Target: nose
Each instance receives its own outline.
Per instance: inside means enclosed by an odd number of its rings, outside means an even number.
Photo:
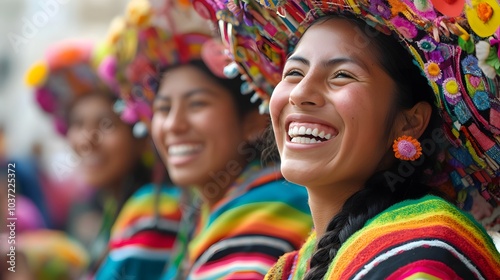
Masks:
[[[186,114],[186,110],[185,110],[180,106],[175,106],[177,107],[172,107],[169,113],[166,117],[163,123],[162,127],[164,131],[165,132],[182,133],[188,130],[188,123]]]
[[[312,73],[307,75],[294,87],[289,96],[289,103],[294,106],[306,108],[319,107],[323,106],[325,103],[325,98],[322,92],[322,84],[321,80],[317,78]]]
[[[71,136],[69,138],[74,150],[78,155],[83,157],[89,154],[93,151],[96,150],[103,140],[104,135],[102,131],[101,131],[95,127],[84,126],[75,129],[71,132]]]

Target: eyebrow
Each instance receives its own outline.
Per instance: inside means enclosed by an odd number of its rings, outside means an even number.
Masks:
[[[180,97],[183,99],[187,99],[197,94],[207,93],[211,95],[215,95],[215,92],[207,88],[197,88],[186,92]],[[169,101],[171,98],[167,96],[158,95],[155,97],[155,101],[159,100],[164,101]]]
[[[364,69],[369,72],[370,69],[367,67],[365,63],[358,59],[349,57],[336,57],[338,58],[333,58],[322,62],[322,67],[327,68],[333,67],[339,64],[348,63],[356,64]],[[286,60],[289,61],[296,61],[303,64],[307,66],[310,66],[310,61],[307,59],[301,56],[296,55],[292,55]]]

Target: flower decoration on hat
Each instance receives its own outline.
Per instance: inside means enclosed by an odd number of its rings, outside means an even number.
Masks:
[[[26,84],[35,89],[35,98],[41,109],[53,116],[55,126],[57,131],[64,135],[67,131],[67,110],[73,100],[83,95],[93,91],[109,91],[100,80],[93,65],[93,43],[83,40],[67,40],[55,44],[49,47],[47,51],[44,59],[33,64],[26,74],[25,79]]]
[[[345,14],[358,17],[382,33],[395,35],[414,58],[414,62],[421,70],[435,94],[435,102],[446,125],[445,133],[452,145],[448,164],[452,166],[449,177],[458,192],[470,188],[486,189],[500,201],[500,93],[500,6],[497,0],[426,0],[422,1],[398,0],[341,0],[301,1],[293,0],[277,1],[204,0],[204,7],[217,16],[222,37],[228,49],[242,72],[263,99],[267,101],[280,79],[286,56],[292,50],[307,27],[318,17],[333,14]]]

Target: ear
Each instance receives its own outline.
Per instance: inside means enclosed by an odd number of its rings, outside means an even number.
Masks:
[[[427,127],[432,113],[432,106],[427,102],[421,101],[416,104],[410,109],[403,111],[398,130],[396,132],[399,137],[403,135],[411,136],[417,139],[421,136]]]
[[[265,130],[268,126],[270,122],[270,116],[267,114],[261,114],[256,110],[252,110],[245,115],[243,119],[243,131],[245,140],[249,142],[254,142],[263,134]]]

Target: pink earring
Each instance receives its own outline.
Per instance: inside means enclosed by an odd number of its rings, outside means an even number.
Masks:
[[[413,161],[419,158],[422,154],[422,149],[419,141],[411,136],[401,136],[395,140],[393,146],[393,150],[395,153],[395,157],[402,160]]]

